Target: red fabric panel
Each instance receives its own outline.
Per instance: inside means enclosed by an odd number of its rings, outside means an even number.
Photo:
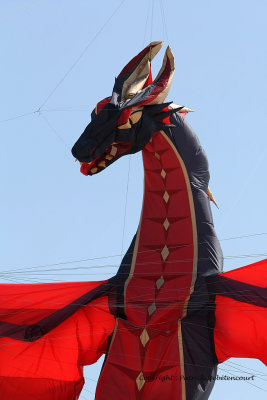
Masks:
[[[96,110],[96,114],[97,114],[103,109],[105,105],[109,103],[111,99],[111,97],[108,97],[104,99],[97,103]]]
[[[114,328],[114,318],[109,312],[107,297],[97,299],[83,307],[54,329],[33,343],[25,342],[4,337],[0,339],[0,374],[1,400],[19,399],[24,400],[34,399],[39,400],[77,400],[83,385],[83,365],[93,364],[107,350],[107,340]],[[1,295],[1,319],[12,323],[32,323],[69,303],[88,291],[99,285],[99,281],[74,283],[18,285],[0,285]]]
[[[132,111],[132,107],[128,107],[130,108],[126,108],[121,114],[118,120],[117,125],[117,126],[125,124],[128,121]]]
[[[83,379],[78,382],[64,382],[60,380],[42,379],[34,378],[36,379],[22,378],[14,378],[0,377],[0,382],[1,400],[67,400],[78,400],[81,391],[84,383]]]
[[[166,124],[170,124],[170,116],[167,117],[161,120],[161,122]],[[166,111],[165,112],[170,110],[170,109],[169,107],[165,107],[160,111],[162,112]]]
[[[80,172],[86,176],[88,176],[88,174],[91,168],[91,164],[85,162],[83,163],[82,163],[80,168]]]
[[[0,321],[10,322],[18,324],[33,324],[53,312],[62,308],[89,291],[90,291],[106,281],[98,281],[94,282],[76,282],[33,284],[0,284]]]
[[[128,321],[118,319],[118,323],[115,340],[112,344],[112,350],[109,354],[100,377],[96,393],[96,400],[104,400],[111,399],[124,400],[149,399],[181,399],[182,395],[177,397],[177,393],[182,393],[182,384],[181,380],[176,378],[181,376],[180,359],[178,339],[177,324],[174,324],[174,330],[168,334],[158,324],[156,328],[148,329],[150,340],[146,346],[146,352],[140,341],[140,336],[144,327],[139,327]],[[139,375],[142,370],[144,378],[140,377],[140,381],[145,381],[144,387],[139,392],[136,382]],[[171,383],[165,376],[174,377]],[[104,377],[108,375],[109,379]]]
[[[170,318],[177,321],[181,316],[185,299],[189,296],[192,276],[194,252],[191,213],[186,183],[182,168],[175,153],[160,132],[156,132],[143,151],[143,156],[145,171],[145,188],[142,219],[139,244],[134,274],[127,287],[126,296],[126,312],[129,319],[140,325],[145,325],[147,321],[147,304],[155,302],[157,310],[151,317],[151,323],[164,321]],[[164,284],[159,293],[155,292],[155,281],[164,275]],[[167,243],[168,253],[165,261],[162,256],[163,243]],[[169,225],[168,229],[164,228],[164,222],[167,217]],[[179,301],[180,307],[174,307],[170,304]],[[177,274],[177,260],[179,264],[181,275]],[[170,303],[169,310],[166,306],[166,297]],[[155,152],[159,154],[159,158],[155,157]],[[162,176],[162,170],[167,174]],[[164,201],[164,194],[168,196]]]
[[[125,291],[125,309],[128,320],[124,321],[119,319],[100,378],[96,394],[96,400],[116,399],[120,400],[129,399],[183,399],[183,382],[178,378],[183,372],[183,357],[179,350],[182,340],[180,335],[180,345],[177,329],[178,321],[183,315],[184,306],[190,294],[190,289],[192,281],[194,252],[193,239],[193,226],[191,216],[190,199],[183,170],[178,157],[161,132],[155,132],[152,138],[143,151],[143,156],[145,171],[145,191],[139,239],[134,270]],[[139,392],[137,384],[142,371],[146,383]],[[142,344],[145,326],[148,337],[146,343]],[[176,377],[170,382],[165,376]],[[156,286],[163,277],[164,284]]]
[[[144,88],[149,86],[153,81],[152,75],[151,64],[150,67],[150,72],[148,77],[143,87]]]
[[[223,276],[236,280],[253,285],[265,288],[267,287],[267,259],[236,269],[232,271],[226,272],[222,274]]]
[[[236,357],[257,358],[267,365],[267,310],[266,308],[234,300],[224,296],[216,295],[216,323],[214,332],[215,348],[217,357],[220,363],[231,357]],[[267,287],[267,259],[229,272],[221,275],[229,278],[261,287]]]

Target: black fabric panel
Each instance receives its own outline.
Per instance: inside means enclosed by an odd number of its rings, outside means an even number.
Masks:
[[[228,278],[224,276],[217,276],[215,277],[208,278],[208,282],[209,290],[215,295],[219,295],[223,296],[242,302],[265,308],[267,307],[267,288],[264,288],[245,283]]]
[[[0,322],[0,337],[9,337],[13,339],[28,341],[32,342],[38,339],[59,325],[83,306],[96,299],[105,296],[109,293],[111,288],[111,284],[105,283],[100,285],[92,290],[86,293],[63,308],[58,310],[47,317],[41,319],[38,323],[31,325],[17,325],[10,323],[4,322]]]
[[[130,272],[133,254],[136,239],[136,235],[135,235],[128,250],[123,259],[116,275],[109,280],[112,286],[112,290],[109,295],[109,305],[111,313],[117,317],[124,319],[126,319],[125,309],[124,286]]]
[[[191,314],[182,320],[182,332],[184,359],[185,382],[186,392],[186,399],[203,400],[207,400],[213,388],[217,372],[217,366],[218,362],[215,353],[213,337],[213,330],[215,323],[215,319],[213,310],[214,304],[214,299],[210,297],[209,306],[205,305],[203,309],[197,311],[197,313]]]
[[[171,117],[171,122],[175,127],[167,128],[166,132],[174,144],[186,167],[191,186],[195,210],[198,244],[197,278],[194,291],[190,297],[187,315],[182,321],[182,331],[184,358],[186,399],[207,400],[213,388],[217,371],[217,360],[214,347],[213,330],[215,324],[214,307],[214,296],[210,294],[206,278],[210,276],[215,276],[222,271],[223,263],[223,256],[219,241],[215,232],[209,199],[206,193],[208,189],[210,176],[207,157],[196,135],[190,126],[178,113]]]
[[[221,272],[223,265],[223,256],[219,241],[216,235],[210,206],[210,202],[206,193],[208,188],[210,178],[208,160],[206,154],[201,146],[198,138],[188,123],[177,113],[171,116],[171,122],[176,127],[167,128],[166,132],[176,147],[178,152],[182,158],[187,170],[191,186],[195,209],[196,220],[198,239],[198,254],[197,277],[197,284],[202,282],[205,277]]]

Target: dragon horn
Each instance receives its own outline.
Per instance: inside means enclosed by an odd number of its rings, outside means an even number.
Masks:
[[[157,89],[155,98],[151,101],[150,100],[149,104],[158,104],[163,103],[169,92],[173,77],[175,69],[175,66],[174,57],[170,47],[168,46],[166,50],[163,62],[163,64],[155,80],[156,83],[157,81]]]
[[[163,64],[155,80],[147,87],[140,91],[130,100],[124,105],[127,107],[134,107],[148,104],[150,105],[163,103],[168,93],[172,80],[175,68],[173,55],[169,46],[168,47],[164,57]]]
[[[207,193],[209,200],[213,202],[218,209],[219,209],[219,207],[213,196],[213,195],[209,187],[208,188]]]
[[[180,111],[183,107],[179,107],[179,108],[172,109],[167,111],[164,111],[159,114],[157,114],[154,118],[155,121],[160,121],[171,116],[173,114]]]
[[[117,99],[119,96],[119,101],[125,101],[130,98],[143,88],[150,74],[150,65],[151,61],[155,56],[161,48],[163,43],[162,41],[156,41],[152,42],[128,63],[122,70],[116,79],[114,88],[113,93],[115,92]]]
[[[147,110],[148,113],[154,116],[155,115],[158,113],[160,113],[165,109],[169,107],[169,106],[174,103],[171,100],[170,102],[162,103],[163,104],[158,104],[151,106],[148,107]],[[176,106],[179,107],[181,106]]]

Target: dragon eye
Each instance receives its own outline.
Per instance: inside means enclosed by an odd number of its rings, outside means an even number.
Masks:
[[[135,96],[135,93],[131,93],[131,92],[127,94],[126,99],[126,100],[131,99]]]

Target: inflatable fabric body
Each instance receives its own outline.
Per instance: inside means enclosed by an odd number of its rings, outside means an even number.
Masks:
[[[222,273],[222,252],[215,232],[210,208],[209,173],[207,159],[197,137],[184,118],[190,109],[163,102],[169,90],[174,70],[174,62],[171,50],[167,49],[161,70],[153,83],[151,77],[150,62],[162,46],[162,42],[153,42],[134,58],[122,71],[116,80],[112,96],[98,103],[92,114],[92,120],[71,151],[81,164],[81,172],[88,176],[98,173],[124,155],[142,151],[145,174],[144,200],[138,231],[116,275],[108,281],[52,284],[1,285],[0,360],[0,384],[1,400],[8,400],[12,398],[46,400],[77,400],[83,385],[83,366],[94,363],[102,354],[106,355],[96,391],[96,400],[102,400],[109,398],[151,400],[157,399],[202,400],[208,399],[215,380],[217,364],[231,357],[252,357],[267,362],[266,338],[267,326],[266,260],[226,273]]]

